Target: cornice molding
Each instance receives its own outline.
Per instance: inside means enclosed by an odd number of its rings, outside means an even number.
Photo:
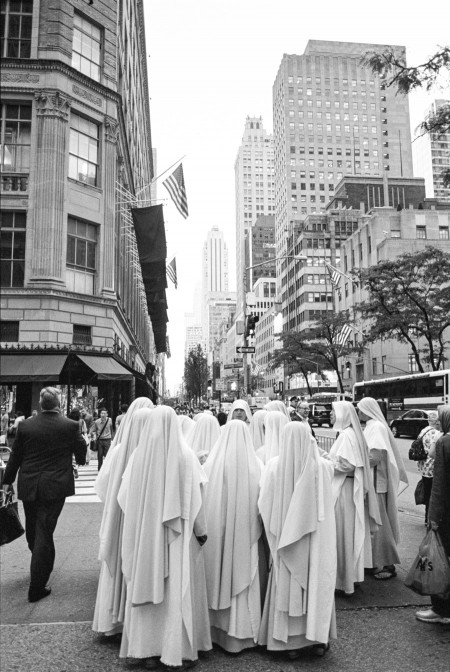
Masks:
[[[36,107],[37,115],[43,117],[56,117],[67,122],[69,118],[71,104],[72,100],[67,96],[63,95],[57,90],[40,90],[35,92]]]

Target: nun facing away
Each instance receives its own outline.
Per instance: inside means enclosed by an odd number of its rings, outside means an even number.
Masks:
[[[265,420],[265,435],[264,444],[255,452],[261,461],[265,464],[271,459],[279,455],[282,433],[285,426],[290,420],[281,412],[275,410],[267,413]]]
[[[371,536],[381,524],[379,510],[370,469],[368,447],[355,409],[351,402],[340,401],[332,403],[331,421],[339,434],[329,453],[329,457],[334,467],[333,490],[335,505],[337,551],[337,575],[336,588],[349,595],[354,593],[354,584],[364,580],[364,567],[372,568],[372,553]]]
[[[113,447],[108,455],[108,461],[99,473],[95,486],[96,491],[104,504],[99,534],[99,553],[98,558],[101,562],[101,566],[92,628],[95,632],[99,632],[109,636],[116,635],[122,632],[126,597],[126,588],[122,570],[121,552],[123,525],[123,513],[117,501],[117,495],[122,481],[122,477],[131,455],[139,443],[144,426],[152,412],[153,406],[150,401],[151,406],[134,408],[125,425],[125,418],[120,425],[124,427],[121,442]],[[109,475],[106,480],[104,474]]]
[[[264,408],[269,412],[276,411],[282,412],[287,418],[289,420],[291,419],[289,410],[283,402],[279,400],[274,400],[267,403]]]
[[[208,540],[204,547],[209,611],[212,641],[232,654],[256,646],[261,616],[258,562],[258,541],[261,534],[261,526],[257,506],[262,465],[255,453],[248,427],[240,420],[229,420],[222,429],[221,435],[204,464],[204,469],[208,479],[205,503]]]
[[[313,645],[320,656],[327,650],[329,639],[336,637],[334,601],[337,562],[336,551],[336,531],[332,488],[333,466],[331,462],[322,458],[307,426],[303,423],[291,422],[284,427],[280,455],[269,461],[263,475],[259,500],[259,506],[272,556],[272,566],[258,641],[270,650],[279,651],[288,651],[290,659],[297,657],[299,649]]]
[[[211,645],[206,597],[206,588],[201,545],[205,540],[206,531],[202,497],[205,477],[198,460],[183,438],[175,412],[170,407],[162,406],[153,410],[142,432],[141,439],[128,464],[118,495],[119,504],[124,514],[122,549],[122,564],[127,590],[127,599],[120,657],[127,658],[147,659],[146,666],[151,669],[161,663],[170,666],[181,666],[183,661],[197,661],[199,650],[209,650]]]
[[[253,442],[254,448],[256,451],[264,444],[265,440],[265,419],[267,415],[267,411],[263,409],[259,409],[253,414],[252,419],[250,425],[250,430]]]
[[[375,571],[373,575],[376,580],[386,580],[396,576],[395,565],[400,563],[397,547],[400,539],[397,502],[397,496],[400,489],[400,480],[404,483],[403,490],[408,484],[408,480],[404,466],[393,435],[376,400],[370,397],[365,397],[357,405],[358,410],[361,421],[365,423],[364,436],[367,441],[374,485],[377,496],[382,526],[374,533],[372,540],[372,565]]]
[[[216,441],[217,441],[220,435],[220,426],[216,417],[211,414],[201,413],[198,420],[189,431],[186,438],[187,442],[194,452],[199,460],[200,464],[204,463]]]

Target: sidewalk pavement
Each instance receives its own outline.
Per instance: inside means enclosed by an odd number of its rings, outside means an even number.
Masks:
[[[2,589],[0,604],[2,622],[0,648],[0,668],[2,672],[114,672],[128,669],[126,662],[118,658],[119,645],[92,632],[91,628],[99,569],[97,558],[99,528],[102,509],[102,504],[72,503],[64,507],[55,533],[56,563],[50,582],[53,594],[35,605],[27,602],[29,554],[24,536],[2,549],[1,572]],[[336,597],[338,636],[325,657],[319,658],[307,653],[295,661],[288,661],[284,656],[267,653],[264,649],[253,649],[236,656],[227,654],[218,648],[201,658],[197,669],[201,672],[226,672],[230,670],[242,672],[281,672],[299,669],[306,672],[328,670],[337,672],[450,672],[450,626],[424,624],[415,619],[414,612],[418,607],[429,604],[429,600],[413,593],[402,584],[425,532],[422,514],[400,513],[402,536],[399,552],[402,560],[397,577],[388,581],[376,581],[369,575],[350,597]]]

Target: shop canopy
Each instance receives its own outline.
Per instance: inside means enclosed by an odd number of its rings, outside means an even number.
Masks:
[[[24,382],[51,382],[58,383],[60,374],[68,355],[64,354],[23,353],[19,351],[15,354],[0,354],[0,383],[14,384]]]
[[[133,376],[129,371],[122,366],[117,361],[110,357],[106,357],[77,353],[77,357],[93,371],[96,375],[98,380],[132,380]]]

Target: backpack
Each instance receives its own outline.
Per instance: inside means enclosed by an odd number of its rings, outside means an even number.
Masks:
[[[410,460],[415,461],[423,461],[427,459],[428,455],[425,449],[423,442],[423,436],[428,432],[425,432],[424,435],[419,437],[413,441],[409,450],[409,454],[408,455]]]

